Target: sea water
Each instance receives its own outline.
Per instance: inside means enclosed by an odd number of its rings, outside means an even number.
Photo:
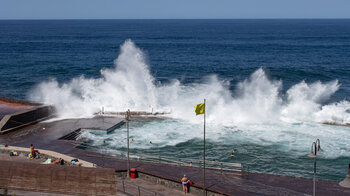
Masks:
[[[1,96],[20,98],[56,105],[59,119],[89,117],[100,111],[103,106],[106,112],[117,112],[130,110],[168,113],[165,120],[145,121],[132,121],[130,125],[130,136],[136,141],[130,145],[132,155],[143,154],[180,158],[201,159],[203,146],[203,115],[195,115],[193,106],[206,100],[207,142],[207,159],[227,162],[240,162],[252,171],[293,176],[312,177],[313,159],[307,158],[312,142],[319,138],[324,152],[317,154],[318,177],[323,179],[340,180],[347,174],[347,165],[350,159],[350,128],[346,126],[331,126],[323,123],[343,125],[350,124],[350,64],[350,20],[62,20],[26,21],[0,21],[0,46]],[[82,138],[93,146],[92,150],[106,152],[119,156],[126,152],[125,127],[107,135],[82,134]],[[229,156],[234,147],[237,151],[235,158]]]

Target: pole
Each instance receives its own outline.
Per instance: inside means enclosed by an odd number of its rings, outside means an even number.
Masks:
[[[316,183],[316,155],[314,158],[314,172],[313,187],[313,196],[316,196],[316,187],[315,189]]]
[[[129,174],[130,170],[130,166],[129,151],[129,121],[130,115],[130,111],[128,108],[126,120],[127,124],[127,160],[128,158],[127,165],[127,176],[130,177],[130,172]]]
[[[204,99],[204,127],[203,125],[204,131],[204,137],[203,141],[204,145],[203,152],[203,195],[205,196],[206,194],[205,179],[205,145],[206,147],[205,142],[205,132],[206,116],[206,99]]]
[[[317,145],[317,141],[312,143],[312,147],[314,147],[314,156],[315,154],[314,159],[314,171],[313,186],[313,196],[316,196],[316,165],[317,151],[318,149]]]
[[[316,196],[316,164],[317,152],[318,148],[316,144],[317,144],[317,140],[314,147],[314,155],[315,153],[314,162],[314,173],[313,188],[313,196]]]

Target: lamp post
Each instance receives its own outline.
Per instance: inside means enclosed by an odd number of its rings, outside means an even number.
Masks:
[[[346,188],[350,188],[350,164],[349,162],[348,173],[344,180],[339,183],[339,185]]]
[[[323,151],[320,146],[320,140],[318,139],[317,138],[316,142],[313,142],[311,147],[311,151],[308,156],[308,157],[313,158],[314,158],[314,170],[313,187],[313,196],[317,195],[316,194],[316,163],[317,151],[319,152],[323,152]]]

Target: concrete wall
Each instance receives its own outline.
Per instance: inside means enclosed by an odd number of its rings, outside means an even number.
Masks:
[[[6,115],[1,119],[0,124],[0,134],[3,134],[7,132],[21,128],[40,121],[45,119],[54,114],[54,108],[51,106],[38,106],[38,107],[28,110]]]
[[[9,161],[0,161],[0,188],[5,189],[22,190],[29,191],[42,192],[77,195],[115,195],[117,191],[116,178],[114,169],[96,168],[75,167],[71,166],[47,165],[43,165],[39,164]]]

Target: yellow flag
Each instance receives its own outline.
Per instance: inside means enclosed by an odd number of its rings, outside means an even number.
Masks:
[[[200,103],[202,104],[199,104],[195,106],[194,106],[196,114],[197,115],[204,114],[205,112],[205,103]]]

